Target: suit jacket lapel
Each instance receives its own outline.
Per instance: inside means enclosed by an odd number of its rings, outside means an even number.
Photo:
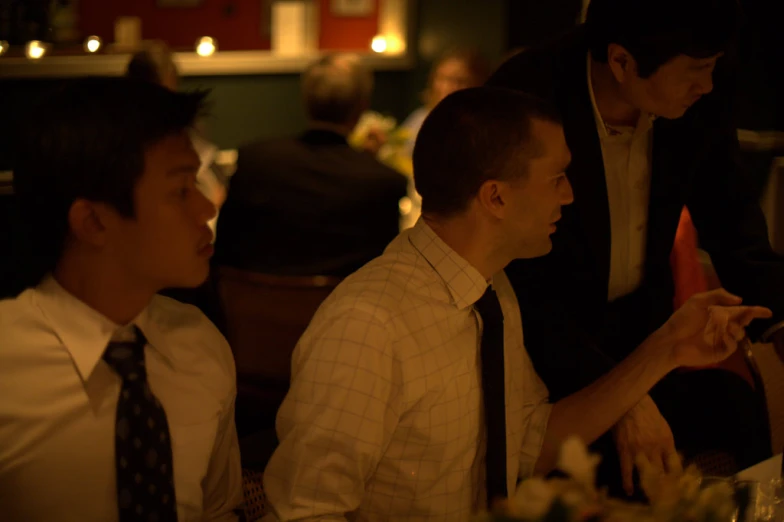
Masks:
[[[603,158],[587,82],[587,49],[579,48],[576,53],[562,64],[564,72],[568,71],[569,77],[558,83],[555,88],[562,91],[559,95],[566,140],[572,154],[572,162],[566,174],[574,190],[574,202],[570,211],[568,206],[563,212],[573,212],[583,230],[586,243],[592,251],[595,262],[596,274],[605,293],[609,282],[611,236],[610,215]]]
[[[654,122],[650,194],[649,198],[646,267],[646,276],[663,272],[669,274],[664,265],[669,263],[669,257],[673,246],[674,236],[684,202],[682,191],[682,170],[675,160],[680,154],[679,134],[676,129],[677,122],[659,118]]]

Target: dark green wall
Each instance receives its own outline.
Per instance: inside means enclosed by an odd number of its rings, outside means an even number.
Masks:
[[[255,139],[297,133],[305,124],[305,117],[300,98],[299,79],[297,75],[266,75],[262,76],[224,76],[189,78],[183,81],[183,89],[202,88],[211,89],[211,115],[208,121],[208,130],[211,138],[222,148],[234,148],[241,144]],[[395,72],[376,73],[376,86],[373,103],[373,109],[396,116],[403,114],[409,105],[405,95],[409,73]]]

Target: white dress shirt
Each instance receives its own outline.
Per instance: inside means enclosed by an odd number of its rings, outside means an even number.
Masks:
[[[611,231],[611,251],[608,302],[630,293],[640,286],[644,276],[650,188],[653,128],[651,114],[641,114],[636,127],[609,126],[604,122],[597,108],[591,78],[591,60],[588,56],[588,86],[601,145],[610,213]]]
[[[401,233],[380,256],[346,279],[321,306],[292,355],[292,386],[278,413],[277,427],[280,444],[264,472],[264,489],[273,513],[269,518],[283,520],[468,521],[472,514],[485,507],[485,439],[480,368],[481,320],[473,306],[489,286],[481,274],[443,242],[421,219],[414,227]],[[546,387],[537,376],[525,350],[518,302],[505,273],[499,272],[492,281],[504,314],[504,331],[508,490],[514,492],[518,478],[530,476],[539,455],[550,413]]]
[[[109,522],[118,520],[115,456],[115,418],[121,380],[101,358],[111,338],[119,336],[128,326],[120,327],[64,290],[52,277],[47,277],[38,287],[27,290],[14,299],[0,301],[0,519],[12,521]],[[148,339],[145,356],[149,385],[166,410],[172,443],[175,488],[179,522],[237,520],[234,510],[239,508],[243,499],[238,442],[234,424],[235,370],[230,347],[216,328],[194,307],[157,295],[134,322]]]

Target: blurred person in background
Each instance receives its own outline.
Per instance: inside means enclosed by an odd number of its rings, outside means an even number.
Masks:
[[[346,276],[380,254],[399,231],[399,201],[406,195],[407,179],[396,171],[380,163],[371,153],[351,147],[346,140],[362,113],[369,107],[373,86],[372,74],[354,54],[329,54],[309,65],[301,79],[302,95],[309,122],[306,130],[300,136],[255,142],[241,147],[238,152],[237,168],[219,224],[216,263],[268,274],[305,276],[314,275]]]
[[[126,76],[139,80],[155,83],[175,92],[179,87],[179,73],[171,51],[164,42],[149,42],[144,45],[142,49],[134,53],[126,68]]]
[[[203,109],[205,93],[177,93],[148,82],[104,77],[74,80],[34,110],[16,135],[13,184],[31,246],[29,287],[16,298],[0,301],[0,508],[3,520],[109,521],[156,520],[160,522],[237,521],[243,499],[240,454],[234,421],[235,371],[231,348],[217,329],[197,309],[157,294],[165,287],[197,287],[208,277],[212,234],[207,223],[215,214],[214,205],[195,187],[199,161],[188,132]]]
[[[764,217],[737,160],[738,146],[727,54],[732,51],[739,16],[737,0],[645,0],[592,0],[584,25],[552,42],[510,58],[489,80],[490,85],[521,90],[548,98],[559,108],[573,161],[566,173],[574,188],[575,204],[565,209],[549,257],[512,263],[507,271],[520,300],[527,346],[535,367],[555,399],[567,395],[613,368],[647,335],[660,326],[673,311],[675,281],[669,259],[683,207],[687,206],[699,235],[700,244],[710,255],[723,285],[752,303],[772,308],[773,317],[758,323],[748,332],[752,338],[771,342],[784,352],[784,260],[770,248]],[[690,458],[716,451],[729,456],[728,473],[748,467],[772,455],[766,408],[740,375],[719,369],[672,374],[661,382],[602,439],[596,449],[604,455],[599,478],[616,492],[632,493],[633,461],[639,452],[662,466],[677,449]]]
[[[423,106],[412,112],[401,125],[401,129],[406,133],[405,153],[411,156],[416,138],[420,128],[425,118],[438,103],[451,93],[466,88],[478,86],[484,83],[490,71],[487,61],[480,53],[472,49],[453,49],[440,56],[431,68],[426,88],[422,95]]]

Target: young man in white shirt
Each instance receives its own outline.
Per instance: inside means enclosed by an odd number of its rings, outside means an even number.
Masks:
[[[572,190],[564,174],[571,158],[558,117],[543,101],[511,90],[480,88],[455,92],[434,108],[422,126],[414,151],[415,183],[423,201],[422,219],[390,244],[385,253],[346,279],[321,306],[293,354],[291,388],[279,412],[277,426],[280,444],[265,470],[264,484],[273,520],[437,520],[466,521],[492,501],[512,494],[519,478],[552,470],[562,440],[573,433],[590,443],[606,431],[660,379],[677,367],[712,363],[730,355],[751,319],[771,315],[768,309],[740,306],[740,299],[721,290],[695,297],[612,371],[584,389],[552,405],[526,353],[517,298],[503,270],[511,260],[548,254],[562,206],[572,203]]]
[[[187,133],[203,106],[204,93],[177,94],[157,85],[120,78],[90,78],[73,81],[36,109],[19,135],[14,173],[15,194],[30,230],[32,285],[15,298],[0,302],[0,511],[4,520],[113,521],[237,521],[242,502],[241,469],[234,421],[235,371],[231,350],[222,335],[197,309],[155,294],[165,287],[196,287],[208,277],[212,235],[206,223],[215,215],[215,208],[195,186],[199,161]]]

